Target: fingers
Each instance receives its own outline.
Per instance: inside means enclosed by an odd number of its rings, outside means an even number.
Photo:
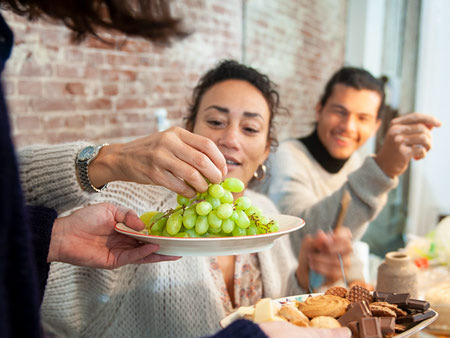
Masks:
[[[153,244],[145,244],[140,246],[122,251],[117,258],[116,262],[113,267],[114,268],[120,267],[125,265],[134,263],[152,254],[159,249],[159,245]]]
[[[202,174],[212,182],[219,183],[227,173],[227,167],[225,158],[213,141],[205,137],[191,133],[184,129],[180,134],[181,140],[206,156],[200,156],[188,157],[186,153],[179,154],[180,158],[185,158],[188,162],[192,164],[202,172]]]
[[[125,207],[119,206],[120,207],[116,207],[116,210],[114,216],[116,223],[123,223],[133,230],[140,231],[144,229],[145,225],[140,219],[136,213],[136,212],[130,209]]]
[[[177,256],[161,255],[159,254],[153,253],[136,261],[132,264],[141,264],[154,263],[166,261],[174,261],[179,259],[183,257]]]
[[[440,127],[442,124],[438,119],[433,116],[421,113],[415,112],[413,113],[407,114],[400,116],[396,118],[391,121],[392,124],[423,124],[429,129],[431,129],[435,127]]]

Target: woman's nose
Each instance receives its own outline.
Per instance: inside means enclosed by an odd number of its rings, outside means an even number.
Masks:
[[[224,130],[223,131],[219,139],[219,144],[228,148],[238,148],[239,142],[239,135],[238,128],[233,127],[229,127]]]

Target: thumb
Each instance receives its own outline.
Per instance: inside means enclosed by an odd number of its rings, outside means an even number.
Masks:
[[[136,212],[128,208],[127,208],[120,206],[116,208],[115,216],[115,220],[117,223],[121,222],[123,223],[130,228],[134,230],[139,231],[143,230],[145,228],[145,224],[141,221]]]

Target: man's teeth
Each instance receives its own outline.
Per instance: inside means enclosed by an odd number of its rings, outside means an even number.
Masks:
[[[239,163],[231,161],[232,160],[226,160],[227,165],[228,164],[235,165],[239,165]]]

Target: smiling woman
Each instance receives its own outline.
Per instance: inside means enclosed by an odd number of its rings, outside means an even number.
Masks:
[[[219,320],[236,307],[250,305],[264,297],[279,298],[288,295],[304,293],[296,281],[297,253],[292,248],[291,240],[295,241],[300,236],[294,232],[276,240],[272,248],[256,253],[217,257],[193,256],[166,263],[119,268],[113,271],[89,270],[86,278],[86,270],[65,264],[53,264],[42,309],[43,324],[55,333],[73,336],[91,336],[106,335],[139,337],[149,335],[160,337],[197,337],[211,334],[220,329]],[[276,140],[272,121],[278,113],[284,112],[279,106],[279,98],[274,86],[268,77],[251,68],[233,61],[223,61],[202,77],[194,93],[186,130],[174,128],[157,135],[158,140],[166,139],[167,133],[175,133],[185,140],[197,139],[223,154],[227,172],[224,176],[240,178],[247,187],[258,167],[263,164]],[[126,182],[116,182],[117,176],[107,189],[96,195],[96,201],[106,201],[131,207],[139,213],[151,210],[164,211],[177,205],[177,195],[172,191],[151,185]],[[266,214],[275,216],[279,214],[272,202],[264,196],[247,189],[242,193]],[[106,154],[112,158],[116,149],[127,147],[129,158],[145,157],[146,153],[153,151],[151,146],[145,147],[146,141],[141,139],[139,148],[120,146],[116,147],[106,146],[106,152],[99,152],[100,158]],[[185,165],[191,158],[178,152],[177,166]],[[137,166],[129,166],[125,174],[132,176],[132,171],[142,170]],[[116,160],[102,163],[118,163]],[[117,172],[108,168],[106,172]],[[206,160],[199,157],[194,161]]]

